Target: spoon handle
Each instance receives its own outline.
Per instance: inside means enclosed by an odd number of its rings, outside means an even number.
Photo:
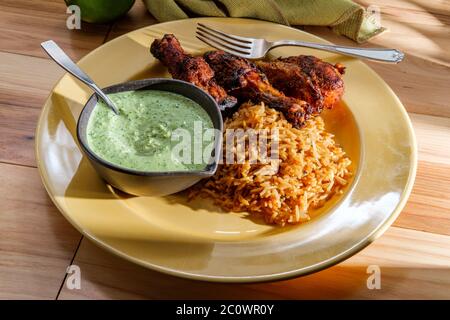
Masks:
[[[94,82],[89,76],[78,67],[56,43],[52,40],[47,40],[49,41],[42,42],[41,46],[44,50],[55,62],[72,75],[90,87],[97,95],[101,97],[110,108],[118,115],[118,109],[110,99]]]

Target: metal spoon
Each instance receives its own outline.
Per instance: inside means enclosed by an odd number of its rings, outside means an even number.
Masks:
[[[114,112],[117,116],[119,114],[119,110],[111,100],[94,82],[90,77],[77,66],[57,44],[52,40],[47,40],[49,41],[42,42],[41,46],[44,50],[55,62],[72,75],[90,87]]]

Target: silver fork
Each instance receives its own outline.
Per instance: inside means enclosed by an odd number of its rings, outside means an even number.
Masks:
[[[318,49],[349,56],[368,59],[378,61],[394,63],[398,63],[402,61],[404,57],[404,53],[396,49],[372,48],[363,48],[322,44],[293,40],[268,41],[264,39],[244,37],[225,33],[207,26],[198,22],[196,33],[197,38],[210,46],[236,55],[242,57],[250,59],[256,59],[263,58],[271,49],[282,46],[297,46]]]

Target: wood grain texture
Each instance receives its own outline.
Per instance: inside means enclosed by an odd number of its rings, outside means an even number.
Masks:
[[[19,107],[11,105],[6,105],[0,104],[0,162],[24,165],[29,166],[36,166],[35,156],[34,155],[35,129],[39,116],[40,110],[36,108]],[[39,187],[38,183],[35,187]]]
[[[58,299],[232,299],[363,299],[386,299],[407,298],[414,299],[425,298],[450,299],[450,291],[446,290],[450,285],[450,237],[392,227],[384,236],[355,256],[336,266],[315,274],[286,281],[258,284],[217,284],[180,279],[148,270],[121,259],[99,248],[87,240],[83,240],[74,262],[81,270],[81,290],[71,290],[64,286]],[[367,289],[367,265],[378,265],[381,270],[381,290],[371,290]]]
[[[364,5],[376,5],[380,8],[382,24],[390,30],[361,46],[396,47],[406,52],[406,60],[397,66],[374,63],[368,63],[394,90],[410,113],[419,146],[419,166],[415,185],[407,205],[394,224],[380,239],[350,259],[334,267],[312,275],[287,281],[261,284],[239,285],[211,284],[180,279],[160,274],[129,263],[100,249],[84,238],[77,253],[76,248],[81,236],[64,220],[47,196],[36,169],[22,166],[35,166],[34,151],[34,131],[39,111],[50,90],[63,72],[43,54],[39,46],[40,42],[51,38],[55,40],[76,60],[101,44],[105,39],[109,40],[128,32],[157,22],[146,10],[141,1],[137,1],[131,11],[112,25],[97,25],[82,24],[82,30],[72,31],[66,28],[65,3],[61,0],[2,0],[0,7],[0,135],[0,181],[0,298],[55,299],[65,276],[65,269],[76,253],[75,261],[82,269],[82,290],[69,290],[64,286],[59,299],[171,298],[232,298],[236,299],[293,298],[432,298],[449,299],[450,258],[450,106],[449,101],[450,57],[450,2],[419,0],[357,0]],[[368,290],[366,267],[370,264],[380,265],[382,273],[382,290]],[[307,26],[303,29],[336,43],[354,46],[354,42],[331,32],[328,28]]]
[[[72,57],[77,60],[95,48],[102,44],[111,25],[97,25],[81,22],[81,30],[69,30],[66,25],[66,19],[70,16],[66,12],[66,6],[63,0],[2,0],[0,3],[0,36],[0,51],[30,55],[40,57],[47,57],[40,47],[40,43],[46,40],[53,39]]]
[[[396,226],[418,230],[450,235],[450,179],[449,175],[450,171],[450,119],[446,118],[415,114],[410,114],[417,140],[418,146],[418,169],[415,182],[412,193],[406,206],[394,224]]]
[[[51,89],[59,78],[64,74],[64,71],[51,60],[15,54],[0,52],[0,72],[1,76],[0,87],[0,104],[27,107],[41,108],[46,98],[49,94]]]
[[[51,60],[29,56],[0,52],[0,74],[3,78],[0,82],[0,162],[4,162],[29,166],[35,166],[34,145],[34,141],[35,129],[41,108],[51,89],[59,78],[64,74],[64,71]]]
[[[66,268],[69,264],[81,236],[60,214],[47,195],[36,169],[5,164],[0,164],[0,299],[55,299],[64,277]]]

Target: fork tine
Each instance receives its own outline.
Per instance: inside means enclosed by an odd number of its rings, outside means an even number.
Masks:
[[[221,44],[209,39],[210,38],[205,38],[197,32],[196,37],[208,45],[217,49],[225,51],[241,57],[246,57],[250,56],[246,53],[240,52],[230,49],[226,47]]]
[[[248,38],[225,33],[221,31],[213,29],[201,23],[196,24],[214,33],[219,34],[229,39],[237,41],[252,45],[252,41]]]
[[[238,53],[241,55],[246,55],[250,54],[250,50],[242,48],[229,44],[211,36],[200,31],[196,31],[196,35],[199,36],[208,41],[215,44],[217,46],[221,46],[222,50],[229,51],[233,51]]]
[[[215,48],[219,50],[222,50],[242,57],[247,55],[248,54],[240,51],[237,51],[228,47],[221,43],[216,41],[213,39],[204,37],[204,35],[197,33],[196,36],[197,38],[210,46]]]
[[[218,38],[223,41],[231,45],[237,46],[244,49],[247,49],[251,50],[251,44],[245,43],[241,41],[237,41],[223,36],[221,35],[223,34],[218,32],[216,33],[209,31],[211,29],[207,29],[203,27],[199,23],[197,26],[197,31],[200,31],[204,33],[208,34],[214,38]]]

